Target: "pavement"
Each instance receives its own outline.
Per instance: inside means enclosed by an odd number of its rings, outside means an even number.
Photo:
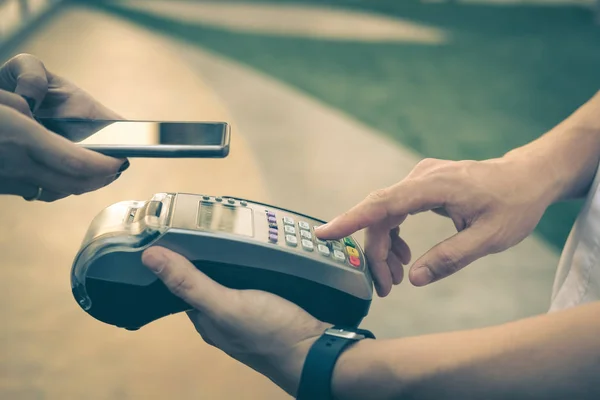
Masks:
[[[124,199],[143,199],[158,191],[184,191],[241,196],[278,205],[328,220],[362,200],[369,192],[402,179],[422,157],[373,129],[284,83],[205,49],[176,41],[107,14],[74,7],[63,13],[18,49],[38,55],[53,70],[71,79],[127,118],[203,120],[225,120],[233,124],[232,152],[226,160],[133,160],[131,167],[116,183],[100,191],[50,204],[29,204],[18,198],[0,197],[0,224],[14,228],[0,233],[0,249],[4,258],[0,282],[0,316],[5,322],[0,329],[2,351],[0,385],[0,398],[21,399],[283,399],[288,397],[266,379],[202,342],[183,314],[166,318],[136,332],[123,331],[98,323],[80,310],[70,294],[68,276],[71,263],[91,218],[103,207]],[[510,250],[481,260],[452,277],[425,288],[415,288],[405,281],[385,299],[375,299],[363,326],[383,338],[473,328],[500,323],[547,311],[558,255],[534,236]],[[410,217],[401,230],[416,257],[455,232],[450,221],[429,212]]]

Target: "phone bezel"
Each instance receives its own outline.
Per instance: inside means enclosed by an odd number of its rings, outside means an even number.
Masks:
[[[44,121],[63,122],[131,122],[154,123],[182,123],[205,124],[218,124],[224,126],[221,145],[164,145],[160,144],[154,145],[127,145],[123,144],[107,145],[102,145],[82,144],[74,141],[74,144],[90,150],[98,152],[108,156],[119,158],[224,158],[228,156],[230,150],[231,128],[227,122],[219,121],[181,121],[147,120],[107,119],[64,118],[35,118],[44,126]]]

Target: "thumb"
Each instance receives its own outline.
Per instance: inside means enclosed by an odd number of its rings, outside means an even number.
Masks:
[[[2,89],[12,91],[26,99],[32,112],[36,110],[42,102],[46,95],[48,88],[48,81],[46,69],[42,61],[30,54],[20,54],[7,61],[0,72],[0,85]]]
[[[442,279],[455,273],[476,260],[486,255],[490,254],[493,245],[492,236],[489,232],[483,229],[481,225],[473,225],[438,244],[431,249],[415,262],[409,273],[409,278],[412,284],[416,286],[423,286]]]
[[[189,261],[181,255],[162,247],[155,246],[145,250],[142,255],[142,263],[156,275],[174,295],[178,297],[194,308],[204,313],[211,314],[220,313],[228,303],[225,299],[228,293],[228,289],[214,281],[201,272]]]

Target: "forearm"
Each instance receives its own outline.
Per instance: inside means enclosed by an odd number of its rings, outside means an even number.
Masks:
[[[600,399],[600,386],[596,383],[600,372],[600,301],[562,312],[544,315],[490,328],[391,340],[372,340],[360,342],[341,356],[334,372],[333,389],[336,400],[365,399],[483,399],[491,400],[498,399]]]
[[[600,91],[588,101],[562,122],[540,138],[524,146],[511,151],[505,155],[505,159],[516,159],[523,164],[524,173],[528,172],[534,175],[537,182],[552,185],[550,202],[554,202],[581,197],[586,194],[593,179],[600,157]]]

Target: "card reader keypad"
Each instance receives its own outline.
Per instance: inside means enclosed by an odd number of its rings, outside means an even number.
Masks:
[[[343,264],[355,268],[360,268],[362,264],[360,253],[356,247],[356,245],[351,238],[345,238],[341,241],[335,240],[330,240],[324,241],[315,236],[314,231],[315,226],[311,226],[309,222],[303,220],[295,221],[294,218],[288,216],[278,217],[274,211],[266,210],[266,217],[269,227],[269,241],[272,243],[279,243],[279,233],[281,232],[286,246],[303,251],[315,253]]]
[[[266,209],[264,216],[268,227],[267,238],[270,243],[297,249],[297,251],[303,251],[314,254],[315,257],[323,257],[335,261],[352,268],[362,268],[364,263],[361,254],[352,238],[348,237],[341,240],[322,240],[317,237],[314,232],[316,226],[304,220],[297,220],[287,215],[279,215],[276,211]],[[210,203],[214,202],[222,204],[229,207],[234,207],[238,205],[243,208],[249,206],[248,202],[244,200],[237,201],[233,198],[221,197],[201,196],[201,203]]]

